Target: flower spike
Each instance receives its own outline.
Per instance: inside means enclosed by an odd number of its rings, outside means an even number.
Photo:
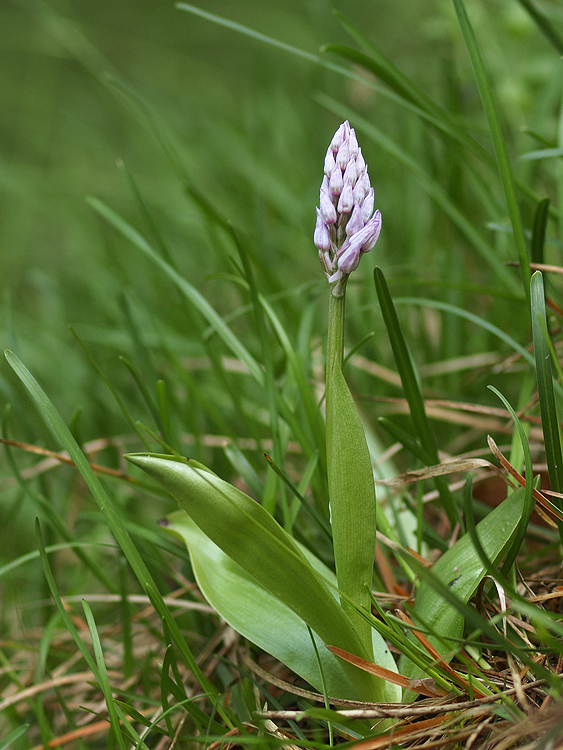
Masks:
[[[343,295],[348,275],[357,268],[363,253],[369,252],[376,245],[381,229],[381,215],[379,210],[374,211],[374,194],[365,162],[354,130],[346,120],[335,133],[326,154],[324,165],[324,176],[320,191],[320,198],[313,244],[318,248],[320,260],[329,282],[334,285],[332,292],[335,297]]]

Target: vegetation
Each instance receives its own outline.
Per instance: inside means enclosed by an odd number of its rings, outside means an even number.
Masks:
[[[0,748],[154,748],[240,745],[325,747],[360,740],[365,748],[396,747],[561,747],[563,465],[559,415],[563,397],[560,359],[563,190],[560,57],[563,52],[563,14],[554,0],[408,3],[408,17],[375,4],[278,2],[192,5],[155,3],[71,5],[15,0],[0,10],[6,40],[2,52],[3,205],[1,231],[2,336],[7,357],[0,374],[4,408],[0,519]],[[382,217],[381,237],[346,284],[346,328],[312,240],[326,145],[345,119],[357,133]],[[377,542],[372,582],[363,580],[373,557],[372,470],[377,496]]]

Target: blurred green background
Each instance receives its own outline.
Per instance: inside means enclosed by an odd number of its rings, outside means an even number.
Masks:
[[[175,8],[171,1],[44,2],[4,0],[0,8],[1,45],[0,56],[0,284],[3,302],[12,312],[12,333],[34,330],[34,353],[51,336],[50,347],[61,346],[65,321],[105,327],[117,316],[116,297],[128,284],[153,301],[157,294],[140,261],[102,226],[85,201],[86,194],[98,196],[138,226],[140,217],[127,180],[115,165],[121,159],[133,176],[181,267],[198,280],[221,267],[222,258],[202,235],[201,218],[186,199],[182,185],[134,100],[138,95],[175,142],[190,176],[238,226],[260,233],[265,255],[286,281],[313,279],[318,271],[310,238],[324,149],[338,121],[313,100],[317,91],[328,92],[374,121],[408,149],[423,155],[425,132],[415,118],[373,90],[286,53]],[[336,6],[429,94],[447,104],[448,96],[462,98],[457,106],[478,125],[484,124],[470,68],[450,2],[446,0],[359,3],[318,1],[241,2],[201,2],[199,6],[315,55],[324,42],[351,42],[330,11]],[[535,146],[517,131],[524,125],[552,137],[558,84],[542,85],[560,63],[516,0],[489,0],[469,5],[499,99],[520,150]],[[394,265],[421,261],[409,257],[413,232],[427,248],[428,263],[435,263],[437,249],[427,228],[432,219],[427,199],[407,175],[384,155],[363,144],[386,227],[377,251]]]
[[[150,382],[171,369],[159,347],[164,339],[176,358],[203,355],[202,332],[167,278],[89,207],[87,195],[101,199],[173,259],[182,274],[224,315],[237,314],[231,323],[257,357],[260,349],[250,319],[243,312],[247,297],[224,274],[233,274],[232,251],[186,191],[186,183],[195,187],[250,240],[260,289],[272,299],[291,337],[298,338],[305,303],[327,290],[312,239],[324,153],[341,119],[323,106],[318,95],[328,95],[374,124],[407,153],[445,192],[503,259],[515,259],[506,232],[489,229],[487,223],[508,224],[498,175],[465,161],[461,151],[448,150],[422,120],[389,97],[371,75],[328,53],[321,57],[352,73],[351,77],[158,0],[44,3],[40,0],[4,0],[0,6],[0,332],[1,344],[19,354],[69,421],[83,409],[79,437],[86,440],[131,430],[68,329],[72,323],[127,404],[139,402],[138,390],[117,355],[130,356]],[[491,146],[469,60],[450,0],[355,1],[297,0],[202,2],[198,6],[314,56],[331,41],[356,46],[331,10],[337,8],[418,86],[468,127],[490,152]],[[359,132],[384,224],[380,242],[356,272],[347,325],[352,344],[378,325],[371,275],[375,262],[382,266],[395,292],[435,297],[489,316],[526,344],[528,312],[501,288],[487,266],[403,165]],[[526,127],[555,143],[561,92],[561,60],[516,0],[483,0],[467,4],[499,103],[513,157],[540,146],[521,129]],[[484,332],[430,310],[410,310],[407,329],[419,364],[493,349],[499,343]],[[19,384],[4,363],[0,371],[3,400],[15,407],[18,438],[36,442],[38,430]],[[539,194],[557,199],[557,164],[514,161],[520,178]],[[176,415],[181,429],[221,432],[192,392]],[[394,367],[382,326],[363,352],[367,357]],[[326,329],[324,297],[312,328],[317,346]],[[134,335],[155,351],[154,371],[139,355]],[[561,5],[547,0],[541,6],[555,24],[563,23]],[[460,383],[445,379],[430,384],[453,397]],[[204,374],[200,382],[221,407],[221,384],[213,386]],[[531,224],[534,201],[522,205],[526,228]],[[561,247],[550,245],[546,259],[558,262]],[[373,380],[358,380],[358,391],[373,389]],[[473,391],[490,399],[482,378]],[[245,427],[230,425],[233,434],[245,435]],[[378,393],[399,395],[396,387]],[[478,173],[488,190],[479,189]]]

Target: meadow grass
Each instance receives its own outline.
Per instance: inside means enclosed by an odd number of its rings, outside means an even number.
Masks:
[[[84,5],[13,1],[0,10],[5,36],[0,67],[3,168],[0,276],[3,347],[11,351],[0,373],[5,458],[0,465],[0,747],[163,747],[223,743],[324,747],[337,737],[364,737],[372,747],[390,746],[389,726],[427,739],[506,748],[562,734],[558,705],[562,653],[560,614],[562,501],[553,495],[533,514],[533,483],[563,493],[560,435],[561,213],[563,206],[561,75],[563,17],[556,2],[408,3],[409,24],[384,5],[305,3],[202,3],[201,8],[152,2]],[[327,286],[312,239],[324,153],[334,129],[347,118],[358,132],[383,220],[381,239],[348,283],[344,372],[360,411],[385,513],[380,519],[371,625],[381,633],[408,679],[427,678],[447,695],[351,715],[319,707],[291,671],[243,638],[213,612],[195,581],[197,561],[157,524],[178,507],[164,489],[124,463],[123,454],[144,451],[188,456],[256,498],[298,542],[332,570],[322,412],[327,325]],[[474,588],[452,588],[460,564],[446,552],[466,530],[464,554],[476,571]],[[498,457],[529,479],[494,516],[490,509],[507,495]],[[457,638],[444,644],[427,613],[438,613]],[[424,632],[433,646],[418,646],[410,631]],[[495,529],[511,521],[514,526],[500,544]],[[428,571],[417,555],[439,562]],[[490,536],[474,532],[481,518]]]

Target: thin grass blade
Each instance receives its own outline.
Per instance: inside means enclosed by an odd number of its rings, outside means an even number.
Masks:
[[[563,55],[563,38],[545,14],[541,12],[532,0],[519,0],[520,3],[535,22],[540,30],[560,55]]]
[[[531,287],[531,304],[532,324],[537,383],[545,450],[551,489],[558,493],[563,493],[563,457],[561,441],[561,431],[555,398],[552,365],[552,353],[547,325],[543,277],[540,271],[536,271],[532,276]],[[563,501],[559,498],[554,498],[554,504],[563,511]],[[563,523],[558,522],[560,535],[563,539]]]
[[[550,198],[546,197],[539,201],[536,207],[532,231],[531,250],[531,259],[532,263],[544,263],[544,247],[547,227],[549,216],[550,202]]]
[[[61,617],[83,657],[87,665],[98,680],[98,674],[97,665],[91,656],[88,649],[79,634],[70,616],[66,610],[60,595],[58,589],[47,555],[40,523],[37,517],[35,527],[38,547],[42,565],[46,580],[50,591],[58,611]]]
[[[0,750],[5,750],[13,747],[15,742],[26,733],[30,726],[29,724],[22,724],[22,725],[13,730],[7,734],[4,738],[0,740]]]
[[[402,332],[399,320],[384,275],[380,268],[376,267],[374,271],[374,280],[383,317],[387,330],[405,395],[409,405],[410,414],[421,445],[424,450],[432,460],[433,465],[439,463],[436,441],[427,418],[420,382]],[[442,503],[452,526],[461,521],[461,516],[444,478],[437,477],[435,481]]]
[[[523,225],[517,198],[513,173],[506,140],[501,123],[499,112],[475,35],[465,8],[464,0],[453,0],[459,23],[472,64],[483,107],[487,118],[495,152],[513,232],[524,290],[529,300],[530,279],[531,275]]]
[[[524,456],[524,464],[526,468],[526,484],[523,504],[522,513],[516,534],[512,545],[508,551],[500,573],[505,577],[508,577],[509,572],[514,564],[524,539],[531,514],[534,508],[535,502],[533,495],[534,482],[533,473],[533,463],[528,438],[521,422],[508,400],[493,386],[489,386],[489,389],[497,395],[511,414],[519,436]]]
[[[202,295],[156,252],[144,238],[127,222],[102,202],[94,198],[89,198],[88,201],[91,206],[124,236],[153,261],[173,282],[178,288],[201,313],[223,341],[240,360],[244,362],[255,379],[262,385],[264,384],[264,374],[262,369],[246,348]]]
[[[91,608],[87,601],[83,599],[82,603],[88,627],[92,640],[92,645],[98,669],[98,682],[102,691],[107,706],[110,724],[115,738],[120,750],[125,750],[126,746],[112,693],[112,689],[110,685],[99,635]]]
[[[10,365],[27,389],[35,402],[42,417],[54,436],[68,452],[101,510],[111,532],[121,548],[133,571],[161,619],[166,621],[183,658],[204,690],[212,697],[217,695],[216,689],[201,671],[174,618],[165,603],[150,573],[133,542],[124,524],[118,509],[104,489],[89,464],[83,452],[74,439],[60,415],[30,372],[12,352],[6,351],[6,357]],[[226,715],[223,717],[230,723]]]

